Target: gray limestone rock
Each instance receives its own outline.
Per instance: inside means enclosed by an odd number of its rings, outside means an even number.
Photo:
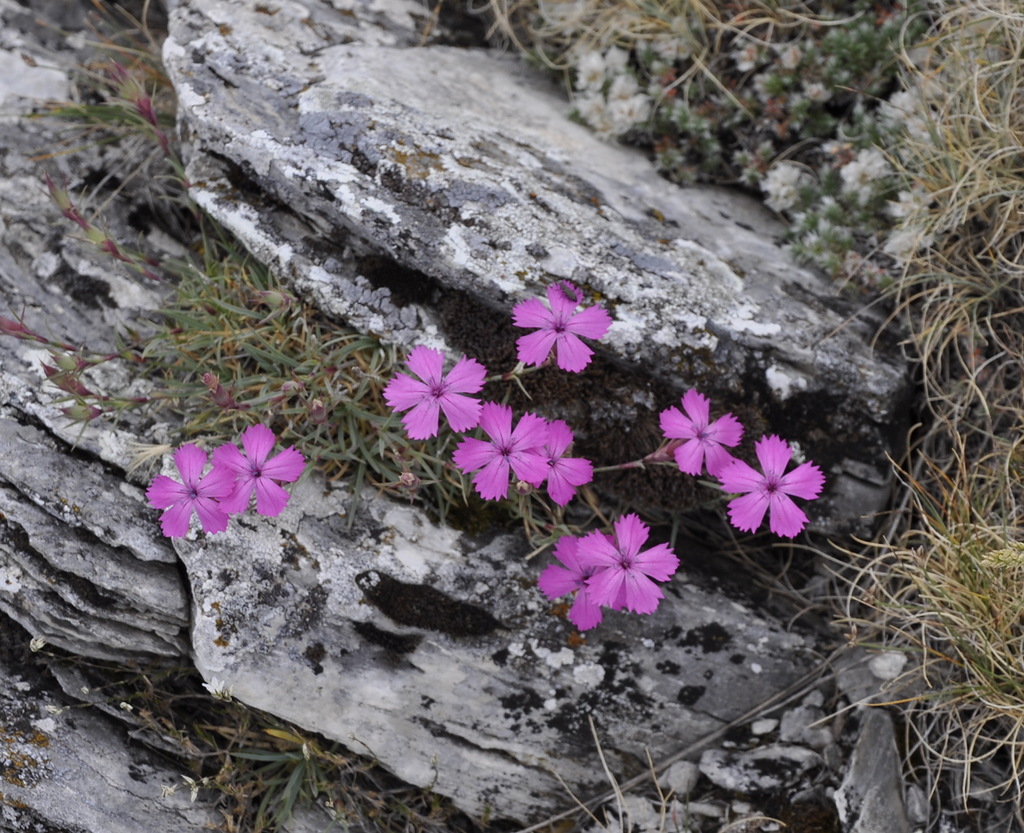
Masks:
[[[398,344],[446,346],[477,355],[502,352],[493,320],[558,279],[572,279],[611,310],[615,323],[600,345],[601,357],[633,380],[605,395],[618,418],[588,426],[571,420],[579,438],[599,442],[657,424],[656,413],[696,386],[723,408],[741,414],[753,437],[779,432],[823,465],[830,481],[825,496],[809,508],[819,529],[859,530],[888,497],[888,452],[902,435],[908,378],[898,353],[874,347],[875,326],[851,316],[825,281],[797,266],[773,240],[782,230],[764,210],[740,195],[717,189],[677,187],[659,178],[640,153],[603,143],[567,118],[568,104],[518,59],[482,49],[457,49],[424,42],[422,5],[411,1],[277,3],[271,16],[254,0],[186,0],[173,11],[164,57],[179,96],[181,131],[192,148],[188,169],[192,196],[238,235],[253,252],[327,313]],[[583,394],[569,392],[537,404],[560,416]]]
[[[58,688],[37,668],[15,660],[11,639],[18,636],[8,624],[0,620],[0,639],[6,641],[0,654],[0,829],[30,833],[56,831],[102,831],[106,833],[181,833],[213,828],[222,818],[214,806],[203,799],[193,803],[180,775],[186,770],[175,770],[164,758],[133,742],[123,724],[93,708],[83,708]]]
[[[855,750],[842,783],[835,795],[835,801],[845,830],[851,833],[909,833],[913,828],[907,816],[900,759],[897,750],[892,718],[885,709],[865,707],[860,710],[861,729]]]
[[[609,613],[601,627],[581,642],[535,586],[538,566],[524,562],[525,542],[515,535],[475,538],[433,524],[415,508],[377,500],[361,500],[357,509],[343,490],[327,491],[313,479],[300,481],[287,508],[277,519],[245,518],[225,534],[177,543],[193,592],[193,649],[199,671],[230,686],[237,699],[369,752],[407,782],[432,786],[472,814],[534,820],[565,805],[567,797],[555,774],[584,796],[606,790],[588,721],[594,719],[604,751],[619,779],[645,770],[646,749],[656,760],[705,737],[795,681],[814,664],[811,645],[737,599],[685,572],[666,587],[666,599],[651,617]]]

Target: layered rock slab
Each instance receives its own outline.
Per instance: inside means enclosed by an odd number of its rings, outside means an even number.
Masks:
[[[677,187],[659,178],[645,158],[629,149],[603,143],[567,118],[568,103],[513,57],[481,49],[458,49],[429,44],[421,5],[394,0],[370,3],[277,3],[271,15],[249,0],[190,0],[176,8],[163,55],[180,98],[181,127],[193,150],[188,168],[194,197],[307,298],[356,327],[398,344],[481,348],[492,334],[472,331],[479,308],[505,310],[558,279],[572,279],[609,307],[615,322],[601,345],[602,356],[635,377],[634,389],[618,391],[609,407],[624,416],[593,431],[628,433],[639,419],[652,422],[674,399],[652,401],[649,382],[658,381],[676,394],[696,385],[720,407],[742,414],[753,436],[774,432],[800,442],[829,475],[826,495],[809,510],[821,530],[864,530],[864,518],[884,505],[890,468],[886,456],[902,435],[908,375],[897,353],[873,350],[874,325],[850,316],[824,279],[798,267],[774,240],[783,231],[760,206],[728,190]],[[464,299],[455,318],[442,310],[454,295]]]
[[[433,524],[416,508],[365,498],[357,504],[341,490],[327,490],[311,479],[298,482],[289,507],[276,519],[239,519],[226,534],[177,543],[193,589],[193,650],[202,675],[220,681],[239,700],[369,753],[407,782],[431,787],[480,819],[495,816],[535,821],[571,801],[558,777],[583,796],[607,791],[589,723],[592,718],[612,770],[622,779],[645,772],[647,749],[656,761],[702,739],[801,678],[815,663],[813,645],[755,610],[751,602],[683,572],[665,588],[666,598],[652,617],[609,613],[600,628],[582,639],[536,587],[537,567],[524,561],[525,541],[509,533],[477,539]]]

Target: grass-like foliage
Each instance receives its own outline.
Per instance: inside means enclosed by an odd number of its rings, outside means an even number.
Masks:
[[[980,461],[961,445],[940,465],[923,463],[919,478],[903,476],[914,524],[890,542],[880,540],[861,553],[851,553],[857,572],[848,578],[845,623],[868,646],[905,653],[909,661],[901,676],[889,684],[891,700],[904,706],[911,762],[916,762],[916,774],[940,805],[951,790],[962,808],[1006,801],[1005,814],[1018,819],[1024,798],[1024,691],[1021,668],[1024,645],[1024,545],[1016,540],[1018,511],[1010,478],[1019,479],[1019,466],[1011,473],[997,454]]]
[[[910,356],[916,361],[923,393],[921,417],[907,461],[891,536],[867,549],[852,587],[848,614],[866,628],[877,627],[886,646],[905,651],[915,660],[900,681],[911,687],[893,696],[906,701],[919,773],[939,796],[952,783],[953,805],[977,810],[977,829],[995,829],[991,799],[997,799],[1009,830],[1024,824],[1024,688],[1021,684],[1024,652],[1024,575],[1020,529],[1024,479],[1020,434],[1024,416],[1020,395],[1024,369],[1024,315],[1020,138],[1024,133],[1024,111],[1020,106],[1024,43],[1024,12],[1018,3],[999,0],[972,4],[940,0],[935,6],[935,20],[916,54],[902,54],[905,91],[896,102],[904,114],[904,130],[891,156],[911,187],[900,207],[896,234],[911,240],[891,292]]]

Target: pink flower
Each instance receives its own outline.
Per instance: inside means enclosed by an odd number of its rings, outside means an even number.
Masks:
[[[421,381],[407,375],[398,375],[388,383],[383,392],[386,403],[396,411],[412,409],[401,419],[411,439],[427,439],[438,434],[439,410],[443,411],[452,429],[457,432],[468,431],[479,423],[481,402],[461,394],[479,392],[483,386],[487,369],[473,358],[462,357],[445,377],[442,373],[444,352],[418,345],[410,354],[406,362],[408,367]]]
[[[574,458],[562,457],[566,450],[573,441],[575,435],[563,420],[555,420],[548,423],[548,438],[542,455],[547,465],[546,477],[548,494],[558,506],[565,506],[575,495],[576,488],[591,481],[593,477],[593,467],[590,461],[583,458]],[[540,486],[539,482],[532,485]]]
[[[598,604],[648,614],[656,609],[663,593],[655,582],[668,580],[678,568],[679,560],[667,544],[659,544],[642,552],[640,548],[648,538],[649,528],[639,520],[638,516],[632,513],[621,517],[616,521],[614,539],[595,531],[580,540],[578,550],[580,561],[596,565],[599,569],[585,581],[591,600]]]
[[[682,472],[693,475],[700,475],[705,464],[710,475],[718,477],[721,471],[735,459],[723,446],[736,446],[742,438],[744,428],[731,413],[726,414],[709,424],[710,400],[695,390],[689,390],[681,397],[681,403],[686,415],[673,405],[660,413],[661,430],[666,438],[687,440],[674,449],[675,461]]]
[[[198,515],[204,531],[211,534],[226,530],[229,519],[228,514],[218,502],[230,496],[234,486],[234,475],[229,471],[215,467],[203,477],[202,473],[207,461],[207,454],[194,444],[187,444],[176,451],[174,455],[175,464],[182,479],[180,483],[165,475],[158,475],[151,484],[146,493],[149,505],[153,508],[164,510],[160,520],[163,534],[168,537],[183,537],[188,533],[190,521],[193,511]]]
[[[550,309],[537,298],[522,301],[513,308],[513,324],[518,327],[539,329],[535,332],[522,336],[517,341],[518,359],[528,365],[540,365],[547,359],[552,347],[556,348],[557,364],[561,369],[571,372],[581,372],[589,363],[594,352],[580,340],[579,336],[598,339],[605,335],[611,324],[611,316],[601,307],[589,307],[574,313],[583,296],[574,285],[567,281],[561,281],[546,288]]]
[[[510,469],[520,479],[532,484],[541,483],[547,475],[547,462],[542,453],[548,434],[547,422],[542,418],[530,413],[524,414],[513,431],[511,407],[487,401],[482,406],[479,425],[492,440],[488,441],[472,438],[463,439],[453,453],[453,460],[458,468],[465,473],[477,471],[473,481],[478,493],[485,499],[497,499],[507,497]]]
[[[718,475],[725,491],[735,493],[748,493],[729,501],[728,508],[731,523],[742,531],[754,532],[760,525],[766,511],[770,510],[770,528],[775,534],[791,538],[797,535],[808,522],[806,515],[791,499],[790,495],[806,499],[816,498],[824,487],[825,478],[820,468],[809,462],[801,464],[789,473],[784,474],[793,453],[787,442],[774,435],[763,437],[754,445],[763,473],[758,472],[744,462],[736,460]]]
[[[293,482],[300,476],[306,463],[300,453],[292,447],[286,448],[269,460],[268,456],[276,441],[274,433],[267,426],[256,424],[246,429],[241,436],[245,455],[233,444],[222,445],[213,452],[212,460],[215,471],[219,469],[228,472],[234,483],[234,488],[231,494],[221,501],[223,509],[232,515],[246,510],[255,490],[257,511],[262,515],[276,517],[285,508],[290,496],[277,481]]]
[[[600,606],[594,602],[586,585],[586,581],[598,568],[596,564],[584,562],[580,558],[578,551],[579,539],[573,536],[566,535],[559,539],[554,550],[554,556],[561,564],[551,564],[538,576],[538,586],[548,598],[552,599],[575,592],[575,598],[568,614],[568,619],[580,630],[587,630],[602,622],[603,616]]]

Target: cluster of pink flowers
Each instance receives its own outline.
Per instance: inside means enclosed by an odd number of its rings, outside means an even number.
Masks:
[[[608,535],[595,530],[581,537],[563,536],[557,542],[553,555],[562,563],[549,565],[540,575],[537,585],[551,599],[575,592],[575,598],[568,614],[569,620],[580,630],[591,629],[603,620],[602,607],[648,614],[653,613],[664,594],[655,581],[666,581],[677,571],[679,560],[667,544],[662,543],[641,551],[649,535],[649,528],[634,514],[626,514],[614,523],[614,535]]]
[[[289,494],[279,483],[296,481],[305,468],[305,459],[292,447],[285,448],[273,457],[268,457],[276,441],[273,431],[263,425],[249,426],[241,435],[244,453],[231,443],[220,446],[212,453],[212,468],[203,474],[208,461],[207,453],[194,444],[184,445],[175,452],[174,459],[182,482],[165,475],[158,475],[147,490],[147,499],[151,508],[162,509],[161,524],[163,534],[168,537],[182,537],[187,534],[193,512],[197,515],[204,531],[210,534],[225,531],[230,516],[246,511],[255,492],[257,513],[272,517],[279,515],[289,501]]]
[[[547,486],[547,493],[558,506],[566,506],[581,486],[593,480],[593,465],[586,459],[567,456],[574,437],[567,423],[526,412],[515,424],[511,407],[473,398],[483,388],[488,370],[475,359],[464,357],[445,375],[443,352],[420,346],[411,351],[406,364],[414,376],[400,375],[390,381],[383,392],[386,403],[396,411],[406,411],[402,419],[410,439],[426,439],[437,435],[442,412],[453,431],[461,433],[479,427],[486,438],[463,437],[452,455],[455,467],[472,476],[475,490],[486,500],[506,499],[512,481],[518,488]],[[740,530],[752,532],[760,527],[767,513],[772,533],[794,538],[809,520],[791,498],[814,499],[822,492],[825,477],[818,466],[806,461],[787,473],[793,452],[788,443],[776,436],[765,436],[754,444],[760,472],[727,451],[740,443],[745,429],[731,413],[711,421],[711,401],[693,389],[682,396],[680,405],[660,412],[660,425],[667,444],[644,459],[649,463],[672,458],[683,473],[715,477],[726,492],[738,495],[728,502],[729,521]],[[668,546],[661,543],[641,552],[650,530],[631,513],[616,520],[614,536],[594,531],[582,537],[562,536],[553,551],[559,562],[543,571],[538,585],[549,598],[576,593],[568,618],[581,630],[593,627],[602,620],[602,607],[651,614],[663,596],[656,582],[669,580],[680,562]],[[518,358],[523,365],[543,365],[553,356],[562,370],[580,373],[589,363],[594,353],[580,338],[601,339],[612,325],[608,312],[598,306],[578,310],[583,296],[573,284],[562,281],[547,289],[548,307],[536,298],[518,303],[513,310],[514,325],[535,330],[517,340]]]
[[[399,375],[390,381],[383,392],[386,403],[396,411],[407,411],[402,420],[410,439],[426,439],[437,435],[442,412],[453,431],[462,433],[480,427],[489,439],[463,438],[453,455],[454,464],[465,474],[474,473],[473,483],[480,496],[489,500],[507,498],[511,475],[536,489],[547,483],[548,496],[561,507],[570,502],[578,487],[592,481],[593,465],[585,459],[565,456],[574,438],[570,427],[562,420],[550,421],[528,412],[513,426],[512,408],[494,402],[481,402],[469,395],[481,391],[488,371],[477,360],[463,356],[445,376],[443,352],[422,346],[412,350],[405,364],[415,376]],[[565,280],[547,289],[549,308],[536,298],[518,303],[512,311],[515,325],[536,330],[517,340],[518,357],[524,365],[542,365],[554,350],[558,367],[569,372],[581,372],[589,363],[594,352],[579,337],[603,338],[611,324],[611,317],[603,308],[591,307],[576,311],[583,297],[576,287]]]

